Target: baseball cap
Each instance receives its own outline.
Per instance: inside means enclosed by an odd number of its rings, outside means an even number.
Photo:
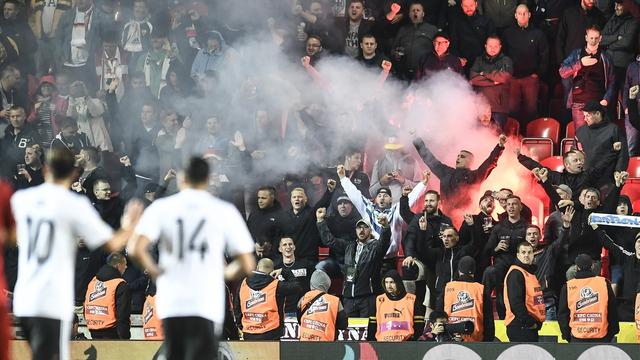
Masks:
[[[476,262],[472,257],[468,256],[463,256],[460,260],[458,264],[458,272],[462,274],[475,274],[476,268]]]
[[[578,269],[583,271],[588,270],[586,271],[591,270],[592,264],[593,266],[593,261],[590,255],[586,254],[580,254],[575,258],[575,263]]]
[[[565,184],[561,184],[557,186],[556,187],[556,188],[561,190],[569,195],[569,197],[571,197],[573,196],[571,188],[567,185]]]
[[[336,201],[336,204],[338,204],[342,202],[347,202],[352,203],[350,199],[347,195],[342,195],[338,197]]]
[[[585,112],[597,112],[604,113],[604,109],[602,105],[596,100],[592,100],[588,102],[587,103],[582,110]]]
[[[358,220],[356,224],[356,227],[358,227],[362,225],[367,226],[365,227],[371,228],[371,225],[367,219],[361,218],[363,219]]]
[[[397,150],[403,148],[403,145],[398,142],[398,138],[395,136],[389,136],[387,139],[387,141],[384,146],[384,149],[389,150]]]
[[[392,196],[392,195],[391,191],[389,187],[382,187],[377,191],[376,196],[381,193],[388,194],[386,195]]]
[[[490,190],[488,190],[484,192],[484,193],[481,197],[479,201],[479,204],[482,203],[483,200],[487,198],[489,198],[493,199],[493,192]]]

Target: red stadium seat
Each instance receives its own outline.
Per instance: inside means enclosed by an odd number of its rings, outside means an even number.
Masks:
[[[564,169],[563,161],[563,157],[561,156],[552,156],[545,159],[540,162],[543,166],[555,171],[562,172]]]
[[[544,203],[541,199],[533,196],[527,196],[523,199],[523,203],[527,205],[531,209],[532,213],[532,224],[538,225],[541,229],[544,225],[544,220],[546,216],[548,216]]]
[[[568,123],[565,130],[565,138],[574,138],[575,136],[575,123],[576,122],[572,121]]]
[[[629,177],[632,178],[640,178],[640,157],[630,157],[629,160],[627,171],[629,173]]]
[[[525,154],[527,154],[532,158],[538,161],[541,161],[553,155],[553,141],[548,138],[523,138],[521,144],[522,149],[523,149]]]
[[[527,126],[526,137],[548,138],[553,141],[554,145],[559,142],[560,125],[558,121],[552,118],[541,118],[531,121]]]
[[[564,138],[561,142],[560,150],[562,155],[567,152],[571,150],[573,148],[577,148],[576,143],[574,138],[572,138],[566,137],[568,138]]]
[[[520,132],[520,124],[518,120],[512,117],[509,117],[504,127],[504,133],[508,136],[518,136]]]
[[[630,198],[632,204],[635,202],[640,200],[640,178],[629,178],[626,182],[622,189],[621,194],[626,195]]]

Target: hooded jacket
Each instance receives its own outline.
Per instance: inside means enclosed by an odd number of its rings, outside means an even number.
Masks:
[[[279,281],[276,290],[276,299],[278,306],[280,325],[277,329],[262,334],[245,334],[245,341],[248,335],[254,340],[279,340],[282,335],[284,319],[284,301],[286,296],[298,295],[301,290],[297,282],[291,282]],[[252,276],[245,279],[249,288],[253,290],[261,290],[268,286],[272,282],[276,280],[269,275],[258,271],[254,271]],[[234,304],[234,312],[236,324],[241,331],[242,329],[242,315],[240,301],[240,285],[233,300]]]
[[[234,51],[225,41],[221,33],[217,31],[209,31],[213,34],[218,37],[220,48],[214,51],[210,51],[205,47],[198,50],[191,67],[191,77],[204,77],[208,71],[220,71],[226,62],[228,62],[233,56]]]
[[[564,339],[571,342],[610,342],[614,335],[618,333],[620,329],[619,326],[615,294],[608,279],[606,281],[607,291],[608,295],[607,312],[607,320],[608,326],[607,333],[604,338],[587,340],[574,338],[571,333],[570,322],[570,309],[568,305],[568,295],[567,284],[564,284],[560,293],[558,308],[558,324]],[[596,276],[590,271],[578,271],[575,276],[576,279],[584,279]]]
[[[381,292],[380,279],[380,272],[379,270],[391,241],[391,231],[389,227],[383,229],[380,239],[372,239],[365,243],[360,255],[359,260],[356,265],[355,259],[358,243],[357,241],[340,239],[334,236],[329,229],[326,221],[321,221],[317,226],[323,244],[330,247],[332,251],[343,252],[345,256],[343,272],[346,274],[353,273],[353,281],[344,281],[343,296],[349,298],[372,296]]]
[[[270,242],[274,247],[274,249],[277,248],[277,242],[280,235],[280,230],[278,220],[279,213],[281,212],[281,206],[277,199],[275,200],[272,206],[262,209],[258,206],[252,211],[247,220],[247,226],[255,242]]]
[[[115,295],[116,299],[116,328],[117,334],[120,339],[130,339],[130,325],[131,303],[131,295],[129,287],[126,282],[122,282],[117,286]],[[117,269],[105,263],[98,271],[96,275],[97,280],[100,281],[105,282],[110,280],[122,278],[122,276]]]

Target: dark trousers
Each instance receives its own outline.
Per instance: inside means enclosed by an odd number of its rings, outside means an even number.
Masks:
[[[506,311],[504,303],[503,290],[503,284],[506,273],[508,269],[507,266],[500,263],[498,263],[493,266],[488,266],[484,273],[482,282],[485,288],[485,291],[490,291],[495,289],[496,301],[496,310],[500,319],[505,319]]]
[[[166,359],[171,360],[182,360],[217,359],[218,340],[214,332],[214,323],[210,320],[199,317],[176,317],[163,319],[163,326],[165,339]]]
[[[535,330],[531,329],[522,329],[516,325],[510,325],[506,327],[507,329],[507,335],[511,343],[512,342],[538,342],[538,329]]]
[[[530,75],[522,78],[512,78],[510,84],[510,102],[511,114],[517,118],[520,122],[520,128],[524,129],[529,121],[534,120],[537,116],[538,97],[540,86],[540,82],[537,76]]]
[[[57,360],[65,356],[60,354],[67,352],[62,350],[63,345],[67,349],[70,332],[70,328],[63,332],[62,321],[55,319],[36,317],[24,317],[20,319],[20,325],[25,334],[32,352],[32,360]],[[62,333],[67,335],[64,339]]]
[[[376,315],[375,299],[375,295],[369,295],[371,296],[366,296],[351,298],[343,298],[343,303],[346,314],[348,317],[363,318],[368,318]]]
[[[90,330],[92,340],[93,339],[119,339],[119,336],[116,328],[114,327],[115,328],[96,330]]]

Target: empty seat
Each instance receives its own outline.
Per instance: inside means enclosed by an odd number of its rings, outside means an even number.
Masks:
[[[552,140],[554,144],[559,143],[559,133],[560,125],[558,121],[552,118],[544,117],[546,118],[540,118],[532,121],[527,125],[526,134],[527,137],[536,138],[548,138]]]
[[[538,161],[541,161],[553,155],[553,141],[548,138],[523,138],[521,142],[521,146],[525,154]]]
[[[640,178],[640,157],[630,157],[629,160],[627,171],[629,173],[629,177],[632,178]]]
[[[563,156],[550,156],[552,157],[548,157],[540,162],[543,166],[548,168],[551,170],[561,172],[564,170],[563,160]]]

